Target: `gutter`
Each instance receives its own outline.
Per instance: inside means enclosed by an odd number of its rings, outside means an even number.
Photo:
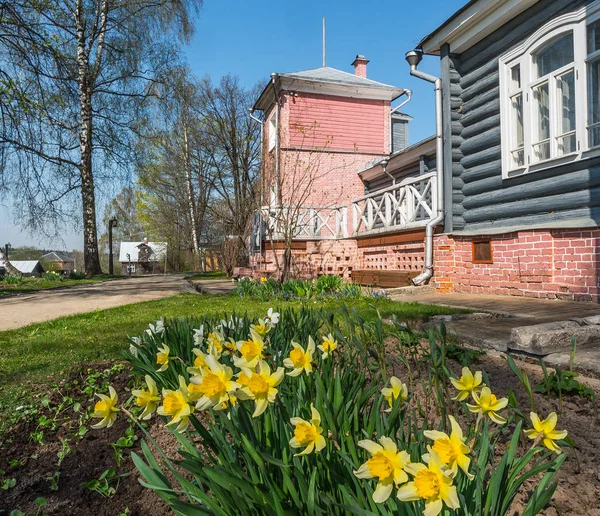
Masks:
[[[435,217],[427,223],[426,228],[425,253],[425,261],[423,273],[412,279],[413,285],[419,285],[428,281],[433,275],[433,237],[436,227],[442,223],[444,219],[444,188],[443,181],[444,177],[443,170],[444,166],[443,153],[442,97],[442,79],[417,70],[418,65],[422,59],[422,52],[414,50],[406,53],[406,59],[410,67],[410,74],[413,76],[434,84],[436,100],[436,181],[437,203],[437,213]]]

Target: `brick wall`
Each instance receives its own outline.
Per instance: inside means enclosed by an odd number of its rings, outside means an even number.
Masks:
[[[600,254],[600,229],[586,230],[557,230],[523,231],[477,238],[442,235],[434,239],[434,266],[435,274],[433,280],[438,291],[449,292],[479,293],[565,299],[584,301],[598,301],[600,292],[598,277]],[[475,241],[490,240],[492,248],[493,264],[473,264],[471,243]]]

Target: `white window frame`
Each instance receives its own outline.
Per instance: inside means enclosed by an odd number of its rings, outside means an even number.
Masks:
[[[600,154],[600,145],[590,149],[588,143],[588,89],[587,62],[594,59],[598,52],[587,58],[587,25],[600,19],[600,0],[597,0],[581,9],[555,18],[533,34],[525,41],[502,56],[499,61],[502,174],[503,179],[543,170],[566,163]],[[557,129],[560,121],[556,116],[558,109],[556,94],[556,77],[572,69],[575,75],[575,123],[576,151],[568,154],[558,155],[557,140]],[[574,58],[572,62],[539,79],[534,77],[533,54],[551,41],[570,32],[573,33]],[[550,158],[536,162],[533,153],[533,146],[535,115],[535,103],[532,88],[546,81],[549,85],[550,125]],[[515,140],[512,119],[511,100],[520,90],[522,94],[524,154],[524,165],[519,167],[513,165],[511,152]],[[511,70],[515,65],[520,65],[521,90],[512,89]]]
[[[274,149],[276,145],[277,131],[276,123],[275,114],[271,114],[273,115],[268,119],[268,151],[270,152]]]

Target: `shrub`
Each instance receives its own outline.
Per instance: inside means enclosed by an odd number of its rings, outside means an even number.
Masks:
[[[393,357],[386,353],[386,334],[381,318],[371,323],[345,309],[336,314],[303,308],[297,312],[285,309],[281,315],[270,310],[265,318],[254,320],[234,314],[219,320],[210,317],[156,322],[142,336],[132,339],[128,360],[139,375],[145,375],[147,389],[132,392],[137,402],[132,411],[148,419],[156,409],[179,440],[181,460],[171,461],[143,428],[155,451],[143,441],[142,456],[131,454],[147,488],[153,489],[177,514],[373,514],[392,515],[438,514],[443,509],[460,509],[461,514],[505,515],[526,480],[529,497],[522,515],[535,515],[548,503],[555,489],[555,474],[566,457],[555,444],[567,435],[557,430],[555,414],[542,421],[532,413],[533,428],[525,432],[534,443],[519,454],[523,420],[506,398],[497,400],[482,380],[483,374],[464,369],[460,378],[451,377],[446,366],[445,341],[437,343],[432,332],[420,359],[429,365],[419,391],[410,374],[406,384],[392,376],[387,387],[387,369]],[[103,397],[95,408],[95,416],[102,419],[98,426],[111,425],[118,411],[116,394]],[[542,442],[557,455],[539,446]],[[450,388],[458,392],[451,400]]]
[[[45,280],[50,281],[57,281],[55,282],[63,281],[63,276],[57,272],[53,271],[47,271],[49,272],[44,272],[41,277]]]
[[[8,284],[11,284],[18,285],[22,284],[24,279],[22,275],[20,274],[8,274],[4,276],[3,281]]]
[[[76,280],[81,280],[86,278],[86,276],[85,272],[81,272],[71,271],[69,275],[69,279]]]

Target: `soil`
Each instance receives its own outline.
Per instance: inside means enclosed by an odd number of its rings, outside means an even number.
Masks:
[[[130,451],[140,452],[138,443],[125,450],[121,467],[117,468],[111,443],[123,436],[128,424],[125,417],[119,417],[111,429],[90,430],[77,442],[73,438],[71,445],[73,451],[67,454],[61,466],[57,467],[57,453],[61,448],[60,439],[73,435],[67,423],[52,431],[45,429],[43,445],[30,440],[30,434],[37,430],[39,415],[35,420],[23,422],[0,438],[0,469],[5,470],[4,479],[16,478],[17,482],[13,488],[0,492],[0,516],[8,515],[15,508],[27,514],[36,512],[35,499],[42,496],[47,502],[43,513],[50,515],[72,515],[91,514],[117,516],[123,514],[151,516],[171,514],[170,510],[152,491],[141,486],[138,474],[129,456]],[[559,429],[566,429],[575,443],[575,448],[565,450],[568,456],[558,476],[558,486],[551,504],[541,513],[548,516],[574,515],[579,516],[600,516],[600,429],[597,407],[587,399],[571,396],[564,397],[562,411],[558,411],[558,399],[535,394],[535,409],[542,417],[555,410],[559,415]],[[473,368],[487,371],[493,391],[503,396],[513,391],[523,412],[528,413],[529,401],[525,391],[499,354],[490,353],[481,357]],[[118,474],[130,474],[121,480],[114,496],[107,498],[82,486],[82,483],[98,477],[108,468],[115,468]],[[177,458],[177,443],[159,420],[155,419],[148,429],[169,457]],[[131,371],[125,370],[109,380],[123,400],[128,398],[132,383]],[[518,366],[526,370],[534,387],[542,378],[539,366],[522,361],[517,361]],[[406,381],[407,369],[399,362],[394,362],[394,367],[388,372]],[[58,490],[51,490],[47,477],[60,470]],[[600,394],[600,381],[579,377],[578,379]],[[525,491],[515,504],[513,514],[518,515],[528,495]],[[449,367],[456,373],[460,372],[461,364],[449,359]],[[60,402],[57,390],[50,394],[52,405]],[[72,392],[61,390],[61,396],[78,394],[75,386]],[[105,363],[92,366],[98,371],[109,365]],[[22,461],[20,465],[10,465],[13,460]],[[41,412],[50,418],[51,412]]]

